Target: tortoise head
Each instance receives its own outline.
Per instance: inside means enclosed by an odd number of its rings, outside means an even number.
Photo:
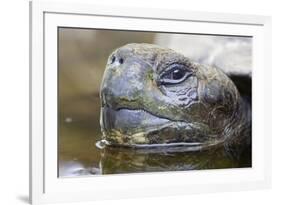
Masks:
[[[149,44],[128,44],[114,51],[110,56],[107,63],[102,82],[100,92],[102,108],[101,109],[101,126],[104,139],[111,145],[121,145],[134,146],[179,143],[183,143],[189,146],[191,150],[195,150],[221,143],[226,139],[225,130],[229,129],[229,125],[233,119],[238,106],[239,94],[235,86],[229,78],[220,70],[216,68],[200,65],[193,62],[181,54],[169,49]]]

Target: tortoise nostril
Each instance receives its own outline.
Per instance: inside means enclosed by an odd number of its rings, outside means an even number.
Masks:
[[[119,64],[123,64],[124,62],[124,58],[118,57],[115,56],[115,55],[112,55],[111,59],[110,57],[110,64],[114,64],[117,60]]]
[[[120,58],[119,61],[120,64],[123,64],[124,60],[123,58]]]

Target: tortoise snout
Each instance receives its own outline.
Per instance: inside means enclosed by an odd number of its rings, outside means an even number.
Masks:
[[[149,67],[139,59],[132,57],[123,58],[122,63],[115,61],[120,61],[120,53],[119,56],[113,54],[111,57],[111,61],[108,61],[113,63],[108,65],[105,71],[103,82],[102,81],[100,92],[101,102],[102,106],[106,106],[118,109],[118,108],[134,102],[138,99],[138,101],[141,101],[140,96],[142,96],[145,89],[146,77],[147,69],[153,69]]]

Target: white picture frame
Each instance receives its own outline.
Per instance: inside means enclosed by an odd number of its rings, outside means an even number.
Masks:
[[[116,7],[109,7],[87,4],[61,3],[37,1],[30,4],[30,111],[30,201],[33,205],[54,202],[67,202],[135,197],[171,195],[225,191],[233,191],[266,188],[271,187],[271,109],[265,109],[271,107],[271,18],[263,16],[194,12],[179,10],[144,9]],[[57,114],[57,72],[57,30],[59,26],[132,30],[170,31],[227,35],[240,35],[253,36],[253,115],[252,168],[173,172],[116,175],[70,178],[57,178],[57,130],[56,126]]]

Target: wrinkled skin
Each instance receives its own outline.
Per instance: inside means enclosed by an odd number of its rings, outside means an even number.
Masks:
[[[240,95],[234,83],[218,68],[198,64],[191,61],[181,54],[169,49],[149,44],[128,44],[114,51],[109,58],[101,86],[101,126],[104,139],[108,145],[137,146],[185,145],[192,151],[222,145],[229,148],[233,145],[240,146],[244,144],[250,144],[251,132],[251,110],[250,105],[246,103]]]

